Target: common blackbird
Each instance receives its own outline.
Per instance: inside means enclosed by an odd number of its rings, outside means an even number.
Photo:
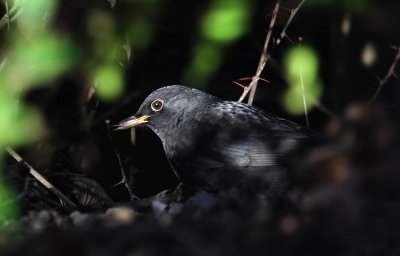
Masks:
[[[289,187],[289,181],[286,164],[287,157],[293,152],[299,149],[300,145],[309,138],[309,131],[296,123],[274,116],[254,107],[233,101],[225,101],[196,89],[178,85],[171,85],[159,89],[151,93],[144,101],[135,115],[125,119],[116,126],[116,130],[126,129],[140,125],[148,126],[161,140],[170,165],[175,174],[185,187],[194,192],[201,190],[209,192],[217,192],[235,189],[247,192],[260,192],[272,197],[285,195]]]

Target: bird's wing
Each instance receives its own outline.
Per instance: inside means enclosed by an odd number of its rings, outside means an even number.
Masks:
[[[207,126],[211,132],[202,139],[208,141],[207,145],[203,151],[200,146],[195,158],[198,166],[204,166],[204,168],[236,167],[241,168],[274,166],[282,164],[286,155],[298,148],[302,141],[308,138],[307,130],[297,124],[287,120],[269,115],[259,110],[247,105],[231,102],[224,106],[218,106],[208,113],[210,114]],[[222,107],[226,111],[220,111]]]
[[[280,138],[273,137],[255,136],[255,138],[245,138],[232,141],[228,143],[224,143],[218,142],[212,143],[211,150],[204,154],[199,154],[197,159],[203,161],[207,161],[204,166],[211,167],[220,167],[224,166],[245,168],[248,167],[263,167],[281,165],[284,161],[285,156],[296,148],[299,144],[298,140],[290,137]]]

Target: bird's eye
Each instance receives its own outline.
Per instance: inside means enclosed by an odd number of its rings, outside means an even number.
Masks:
[[[163,100],[159,99],[154,100],[151,104],[151,109],[156,112],[160,111],[163,107],[164,103]]]

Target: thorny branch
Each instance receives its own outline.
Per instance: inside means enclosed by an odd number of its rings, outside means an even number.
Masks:
[[[68,206],[75,208],[78,206],[67,197],[59,190],[55,187],[46,179],[29,164],[25,161],[23,159],[19,154],[12,149],[10,148],[6,148],[7,152],[19,163],[23,164],[29,169],[29,173],[35,178],[44,186],[52,192],[57,196]]]
[[[238,102],[242,102],[249,92],[251,89],[251,92],[248,100],[248,104],[251,105],[254,99],[256,88],[262,72],[265,66],[268,59],[268,48],[276,18],[278,13],[281,0],[278,0],[275,5],[275,6],[271,20],[266,38],[261,56],[259,62],[255,76],[253,76],[252,80],[249,85],[244,90],[241,96],[238,101]]]
[[[383,79],[379,81],[379,85],[374,94],[369,101],[369,103],[371,103],[376,100],[376,99],[379,95],[383,87],[387,82],[392,76],[397,77],[395,70],[397,64],[400,58],[400,46],[398,46],[394,49],[398,50],[394,60],[391,65],[387,73]]]
[[[238,102],[242,102],[245,98],[250,91],[248,102],[249,105],[252,105],[257,87],[258,81],[261,80],[260,76],[263,71],[268,60],[268,48],[271,38],[273,29],[279,10],[281,1],[278,0],[275,5],[270,23],[268,31],[261,56],[259,62],[256,73],[252,78],[252,80],[248,86],[244,87],[244,90],[238,101]],[[296,8],[291,11],[291,14],[283,30],[277,40],[278,45],[282,39],[286,34],[287,29],[294,17],[305,1],[306,0],[302,0]]]
[[[281,41],[286,35],[286,31],[288,27],[292,21],[294,17],[298,11],[302,6],[304,4],[305,0],[302,0],[296,8],[291,10],[291,13],[289,18],[286,24],[281,33],[277,39],[276,41],[276,45],[279,45]]]

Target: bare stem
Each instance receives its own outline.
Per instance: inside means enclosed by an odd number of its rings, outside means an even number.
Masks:
[[[123,166],[120,155],[114,146],[114,144],[112,147],[115,155],[118,161],[118,162],[120,169],[122,178],[120,182],[118,182],[115,186],[117,185],[124,184],[124,185],[128,192],[130,196],[131,201],[133,201],[135,199],[139,199],[136,195],[132,190],[126,174],[125,172],[125,168]],[[109,124],[109,122],[106,122],[108,133],[109,138],[111,141],[112,142],[111,130]]]
[[[398,62],[400,58],[400,46],[398,46],[397,49],[397,53],[394,60],[391,65],[387,73],[383,79],[379,81],[379,86],[376,90],[374,94],[369,101],[369,103],[371,103],[376,100],[376,99],[379,95],[383,87],[387,82],[392,76],[396,77],[395,69]]]
[[[21,163],[25,165],[29,169],[29,173],[35,178],[44,186],[52,192],[68,205],[72,207],[77,208],[77,205],[73,202],[67,197],[59,190],[55,187],[45,178],[38,172],[29,164],[25,161],[24,161],[22,157],[12,149],[10,148],[6,148],[7,152],[19,163]]]
[[[257,85],[260,78],[260,76],[266,64],[268,58],[267,53],[268,55],[268,48],[272,33],[272,32],[276,19],[279,9],[280,4],[281,0],[278,0],[275,5],[275,6],[271,20],[266,38],[261,56],[259,62],[256,73],[256,75],[252,77],[252,80],[249,85],[244,90],[241,96],[238,101],[242,102],[249,92],[251,89],[251,93],[249,97],[248,104],[251,105],[254,99],[254,97]]]
[[[250,92],[248,100],[248,105],[252,105],[259,80],[261,79],[260,76],[264,69],[269,57],[268,53],[268,49],[271,39],[272,33],[275,23],[279,10],[281,1],[278,0],[275,5],[272,16],[269,26],[267,35],[264,44],[262,53],[257,67],[256,74],[252,78],[250,84],[246,87],[244,87],[244,90],[238,101],[238,102],[242,102],[248,94]],[[277,43],[278,45],[282,38],[286,35],[286,31],[291,22],[296,14],[303,4],[304,4],[305,0],[302,0],[296,8],[291,11],[291,14],[285,26],[278,39]]]
[[[292,21],[294,17],[298,11],[302,6],[304,4],[305,0],[302,0],[295,9],[292,9],[291,12],[290,16],[286,24],[278,38],[277,37],[276,44],[279,45],[282,40],[286,35],[286,31]]]
[[[330,110],[324,105],[320,102],[316,102],[316,108],[320,110],[321,112],[325,114],[332,119],[340,120],[339,119],[339,117],[334,113]]]

